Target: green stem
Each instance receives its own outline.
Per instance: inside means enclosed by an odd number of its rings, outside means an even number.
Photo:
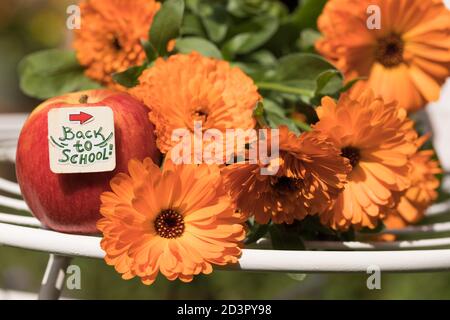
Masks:
[[[257,87],[262,90],[271,90],[285,93],[299,95],[303,96],[312,97],[311,91],[304,89],[296,88],[281,84],[277,83],[267,82],[259,82],[255,84],[257,85]]]
[[[297,127],[301,130],[306,132],[307,131],[312,131],[312,128],[307,124],[303,122],[296,119],[292,119],[292,120]]]

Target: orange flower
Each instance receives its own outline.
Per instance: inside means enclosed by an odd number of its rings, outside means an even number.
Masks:
[[[84,0],[80,2],[81,16],[81,28],[75,31],[75,37],[73,45],[76,51],[78,60],[86,69],[85,73],[89,77],[105,85],[114,86],[111,75],[116,72],[121,72],[132,66],[142,64],[145,59],[145,53],[140,43],[141,39],[148,39],[148,31],[153,21],[154,16],[161,6],[160,2],[153,0]]]
[[[159,271],[171,281],[177,278],[185,282],[191,281],[193,276],[201,273],[208,274],[212,272],[212,264],[223,265],[230,263],[236,263],[241,253],[240,245],[245,236],[241,214],[235,213],[231,200],[224,190],[220,171],[217,166],[197,165],[185,165],[175,166],[170,160],[166,160],[162,172],[149,158],[142,163],[133,159],[129,164],[129,174],[118,174],[111,182],[112,192],[104,192],[101,197],[101,213],[104,217],[98,223],[98,228],[104,235],[101,245],[106,254],[105,260],[109,265],[113,265],[125,280],[136,276],[140,277],[143,283],[148,285],[154,283]]]
[[[414,154],[410,161],[411,162],[412,170],[410,175],[411,185],[405,192],[401,194],[400,200],[394,210],[390,211],[384,222],[386,226],[391,229],[396,228],[401,228],[407,225],[418,222],[424,215],[425,211],[438,196],[437,189],[440,184],[436,175],[442,172],[437,161],[432,159],[434,155],[434,150],[422,150]],[[418,139],[417,144],[419,148],[423,145],[428,138],[428,135]]]
[[[352,166],[352,171],[349,175],[345,190],[340,194],[331,210],[321,216],[321,221],[335,229],[346,229],[351,225],[358,229],[362,227],[375,228],[378,222],[395,203],[393,193],[403,191],[410,186],[409,174],[411,167],[408,159],[416,152],[415,140],[416,136],[412,122],[407,117],[405,109],[398,109],[394,103],[385,104],[383,99],[375,97],[370,89],[364,90],[354,90],[350,93],[343,94],[337,103],[333,99],[326,97],[322,99],[322,105],[317,110],[320,120],[314,127],[330,137],[341,150],[343,156],[349,159]]]
[[[340,151],[323,135],[315,131],[304,133],[298,137],[285,126],[280,126],[279,131],[279,156],[278,160],[279,168],[275,175],[261,175],[261,169],[265,166],[260,162],[256,164],[233,164],[222,169],[224,176],[225,183],[230,190],[231,195],[240,210],[247,216],[254,216],[256,221],[261,224],[267,223],[271,220],[275,223],[293,223],[294,219],[303,219],[306,215],[319,213],[329,207],[333,199],[337,197],[344,185],[346,174],[350,169],[347,160],[340,156]]]
[[[450,74],[450,11],[446,9],[441,0],[330,0],[327,4],[318,21],[319,30],[323,33],[323,38],[316,43],[317,50],[326,57],[336,63],[337,67],[342,70],[348,79],[359,77],[368,77],[368,83],[377,95],[381,95],[386,102],[398,101],[400,107],[413,111],[420,109],[428,102],[438,100],[440,93],[440,87]],[[371,22],[370,16],[367,12],[368,8],[373,5],[378,6],[380,10],[381,29],[369,29],[367,24]]]
[[[140,84],[131,90],[132,94],[145,103],[151,110],[149,117],[156,127],[157,145],[164,154],[176,144],[171,139],[173,130],[183,128],[194,131],[194,121],[202,121],[202,131],[212,128],[225,132],[226,129],[252,129],[255,125],[252,113],[260,97],[253,81],[238,68],[232,68],[228,62],[213,59],[201,56],[197,53],[192,53],[188,55],[180,54],[174,55],[166,60],[158,59],[154,66],[144,71],[139,80]]]

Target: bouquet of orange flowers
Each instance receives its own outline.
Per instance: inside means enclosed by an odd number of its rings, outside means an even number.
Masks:
[[[269,239],[274,249],[302,250],[304,239],[353,239],[358,235],[418,222],[438,195],[440,169],[425,132],[418,132],[410,115],[438,98],[442,84],[450,74],[450,13],[441,0],[305,0],[293,8],[274,0],[83,0],[79,2],[81,25],[74,33],[73,51],[53,50],[35,53],[25,58],[20,67],[22,88],[27,94],[42,99],[77,90],[104,87],[125,92],[149,107],[149,120],[154,125],[158,149],[166,156],[161,167],[150,159],[136,159],[129,162],[129,171],[118,174],[101,197],[101,219],[96,226],[103,233],[102,247],[106,253],[106,261],[127,279],[139,276],[144,284],[152,284],[160,272],[170,280],[192,281],[194,275],[212,273],[213,266],[238,262],[243,246],[254,246],[262,238]]]

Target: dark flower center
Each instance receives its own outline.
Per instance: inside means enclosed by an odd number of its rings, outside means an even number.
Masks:
[[[197,109],[199,110],[195,110],[193,114],[193,117],[195,121],[202,121],[200,122],[204,123],[206,122],[208,117],[208,113],[205,111],[201,109]]]
[[[162,211],[161,212],[156,219],[154,223],[155,228],[158,235],[164,238],[171,239],[180,237],[184,233],[185,227],[184,219],[182,215],[176,211],[171,209],[167,209]]]
[[[403,61],[404,43],[400,36],[396,34],[392,34],[384,38],[378,39],[378,44],[376,50],[375,57],[377,61],[387,68],[391,68],[396,66],[402,63]]]
[[[359,163],[361,157],[359,149],[354,147],[349,146],[342,149],[341,150],[341,155],[346,158],[350,160],[350,163],[353,168]]]
[[[287,176],[281,176],[283,177],[278,177],[274,178],[271,182],[272,187],[278,192],[283,193],[287,193],[294,192],[299,189],[299,187],[300,179],[285,177]]]
[[[112,42],[112,47],[117,51],[123,50],[122,49],[122,45],[121,45],[119,40],[118,37],[114,36]]]

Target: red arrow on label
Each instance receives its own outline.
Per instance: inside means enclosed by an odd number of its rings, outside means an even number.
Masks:
[[[83,124],[93,118],[93,116],[87,113],[81,111],[79,114],[70,114],[69,116],[69,120],[71,121],[78,122],[81,124]]]

